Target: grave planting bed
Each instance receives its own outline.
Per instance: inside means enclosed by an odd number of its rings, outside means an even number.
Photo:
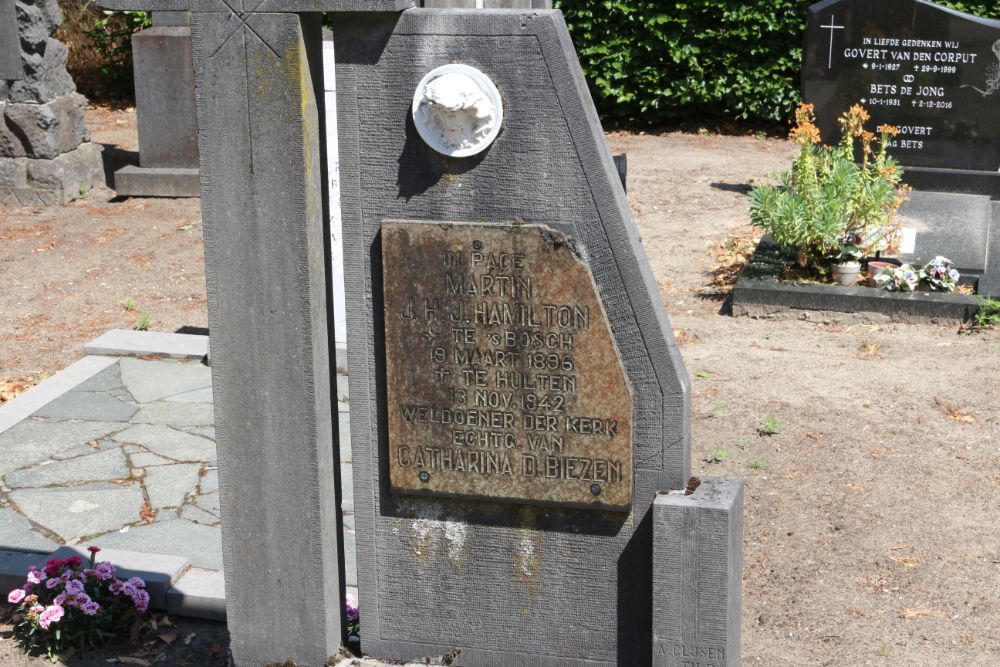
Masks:
[[[857,313],[883,317],[895,321],[954,321],[958,323],[969,321],[979,309],[979,301],[975,296],[931,291],[893,292],[873,287],[795,282],[780,279],[794,259],[779,248],[771,238],[764,236],[735,286],[732,295],[733,315],[759,317],[810,311]]]

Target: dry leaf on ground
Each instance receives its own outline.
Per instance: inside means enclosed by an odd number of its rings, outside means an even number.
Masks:
[[[901,566],[905,568],[910,568],[914,567],[920,563],[920,559],[916,557],[912,556],[908,556],[900,557],[892,556],[891,559],[896,563]]]

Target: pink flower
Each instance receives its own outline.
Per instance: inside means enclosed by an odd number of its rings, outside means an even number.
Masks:
[[[136,591],[132,598],[134,604],[137,611],[143,613],[147,611],[150,597],[148,592],[140,589]]]
[[[125,582],[131,585],[137,589],[141,589],[145,588],[145,581],[138,577],[132,577]]]
[[[19,588],[11,591],[8,596],[8,602],[12,604],[19,604],[23,601],[26,596],[25,590]]]
[[[82,559],[78,556],[74,555],[65,560],[65,564],[71,567],[76,567],[82,565]]]
[[[45,583],[46,588],[50,590],[55,588],[62,584],[63,582],[61,578],[49,578]]]
[[[96,554],[100,552],[102,548],[95,546],[88,546],[86,550],[92,554]]]
[[[78,595],[84,591],[84,587],[83,583],[78,580],[72,579],[74,580],[67,581],[65,586],[65,590],[68,594],[73,595]]]
[[[80,606],[81,609],[85,615],[92,616],[97,614],[101,607],[97,602],[90,601]]]
[[[94,568],[94,572],[99,579],[104,580],[112,578],[115,573],[115,568],[111,563],[105,562],[100,562]]]
[[[65,611],[60,605],[52,605],[45,608],[41,614],[39,620],[39,624],[42,628],[47,630],[52,623],[56,623],[63,618]]]
[[[46,608],[41,605],[36,604],[29,608],[29,614],[33,614],[36,615],[41,613]]]
[[[29,571],[27,577],[27,581],[32,584],[37,584],[41,583],[47,579],[47,575],[45,573],[38,570],[33,566]]]
[[[358,604],[356,598],[351,594],[347,594],[345,606],[346,618],[349,622],[357,621],[359,617]]]

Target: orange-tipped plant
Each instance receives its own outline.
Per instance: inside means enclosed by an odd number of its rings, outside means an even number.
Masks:
[[[780,185],[759,186],[751,192],[751,219],[755,225],[762,228],[779,244],[795,251],[801,266],[820,267],[834,260],[873,255],[877,252],[892,254],[898,250],[899,236],[898,209],[908,198],[909,188],[901,184],[902,170],[888,152],[888,146],[899,131],[893,126],[880,126],[876,135],[864,128],[871,115],[860,105],[853,105],[840,119],[842,139],[835,147],[821,146],[812,105],[802,104],[796,112],[796,124],[789,136],[801,147],[790,171],[779,174]]]

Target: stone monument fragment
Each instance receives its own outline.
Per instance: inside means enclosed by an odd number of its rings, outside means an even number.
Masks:
[[[56,0],[0,0],[0,148],[0,205],[61,205],[79,197],[104,178],[100,147],[89,142],[89,133],[84,123],[85,98],[75,92],[75,87],[65,68],[67,48],[51,36],[63,19]]]
[[[106,8],[191,12],[208,296],[219,469],[227,615],[235,663],[241,666],[290,661],[303,666],[322,666],[342,642],[344,589],[336,414],[332,384],[336,369],[330,332],[329,239],[325,147],[323,133],[322,12],[398,11],[413,4],[399,0],[136,0],[106,0]]]
[[[464,666],[652,665],[654,497],[660,491],[685,487],[690,474],[689,380],[633,224],[625,195],[560,12],[524,9],[414,9],[398,15],[342,15],[335,23],[347,291],[351,386],[355,503],[364,652],[381,658],[410,659],[451,653]],[[425,140],[414,114],[414,91],[437,68],[457,63],[488,76],[503,100],[503,123],[495,140],[476,154],[456,158]],[[444,130],[475,137],[479,120],[471,96]],[[730,614],[728,597],[715,599],[712,613]]]
[[[742,512],[744,488],[741,480],[706,478],[688,493],[680,490],[658,496],[654,504],[654,555],[653,596],[654,614],[652,664],[656,667],[722,667],[741,664],[741,645],[740,641],[743,521]]]
[[[804,99],[816,106],[817,123],[827,144],[836,142],[839,136],[837,117],[854,104],[860,104],[870,111],[874,125],[893,125],[900,131],[889,147],[906,170],[905,181],[916,189],[910,202],[900,209],[908,244],[904,244],[902,260],[921,265],[939,255],[950,257],[962,273],[976,280],[978,294],[1000,294],[1000,134],[1000,20],[972,16],[922,0],[826,0],[810,6],[802,69]]]
[[[138,196],[195,197],[200,195],[198,140],[190,20],[188,12],[152,12],[153,26],[132,36],[132,45],[140,164],[127,166],[115,172],[115,190],[121,196]]]

